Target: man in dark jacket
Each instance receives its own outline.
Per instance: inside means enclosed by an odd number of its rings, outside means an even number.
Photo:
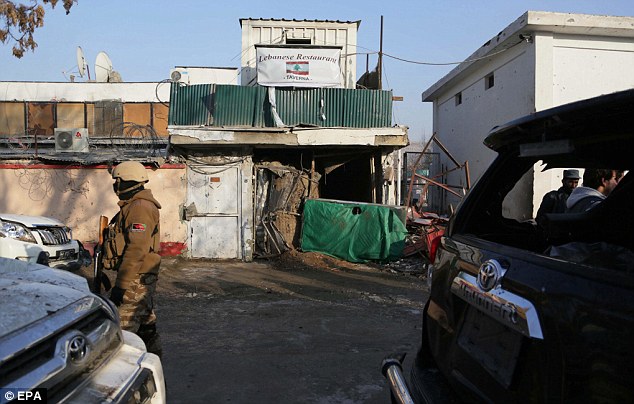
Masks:
[[[544,196],[536,216],[538,222],[542,219],[544,214],[549,213],[564,213],[566,210],[566,201],[570,195],[577,186],[580,178],[579,171],[575,169],[567,169],[569,170],[564,170],[562,182],[562,186],[557,190],[550,191]]]
[[[130,161],[121,163],[114,168],[112,176],[115,181],[113,188],[120,200],[118,203],[120,210],[110,222],[104,250],[103,268],[117,270],[115,285],[111,291],[110,300],[118,307],[122,328],[135,333],[143,339],[149,352],[161,354],[160,340],[156,328],[156,316],[154,310],[154,297],[161,258],[158,254],[160,243],[160,203],[154,199],[151,190],[143,188],[149,179],[145,167],[139,162]]]

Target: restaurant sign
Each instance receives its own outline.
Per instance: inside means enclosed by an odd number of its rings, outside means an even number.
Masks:
[[[310,87],[314,88],[327,87],[343,87],[339,62],[342,50],[338,47],[312,48],[270,47],[256,46],[257,83],[263,86],[278,87]]]

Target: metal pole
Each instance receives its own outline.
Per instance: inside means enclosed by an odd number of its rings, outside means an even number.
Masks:
[[[401,206],[401,200],[402,174],[403,163],[402,160],[402,151],[400,148],[397,152],[397,187],[396,204],[397,206]]]
[[[382,91],[382,67],[383,45],[383,16],[381,16],[380,35],[380,48],[378,56],[378,69],[377,67],[378,73],[378,89]]]

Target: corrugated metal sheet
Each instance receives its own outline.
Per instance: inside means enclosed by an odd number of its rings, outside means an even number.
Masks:
[[[231,85],[216,85],[216,90],[214,95],[213,126],[237,126],[260,127],[266,126],[264,120],[264,113],[266,88],[262,87],[251,87]]]
[[[212,104],[213,84],[201,84],[197,85],[183,86],[177,83],[171,83],[169,119],[169,125],[209,125],[213,122],[212,113]]]
[[[391,127],[392,93],[388,91],[339,89],[333,88],[321,88],[319,89],[276,89],[276,101],[278,113],[285,125],[292,126],[305,124],[323,127],[357,127],[361,128],[380,127]]]
[[[307,125],[323,126],[323,122],[320,117],[320,108],[321,92],[317,89],[299,89],[295,90],[285,89],[275,89],[277,110],[280,117],[286,126]]]
[[[347,127],[365,128],[374,127],[391,127],[392,103],[392,91],[368,90],[358,89],[360,90],[352,90],[346,97],[346,105],[344,109],[344,114],[342,118],[342,126]]]
[[[354,90],[335,88],[326,88],[321,90],[324,94],[324,114],[326,118],[324,126],[327,127],[339,127],[344,126],[342,120],[346,104],[346,99],[349,93]]]
[[[358,90],[334,88],[300,89],[275,88],[275,100],[278,113],[285,126],[312,125],[323,127],[354,127],[358,128],[391,127],[392,103],[392,91],[368,90]],[[217,127],[274,127],[275,123],[272,116],[267,88],[258,86],[253,87],[230,85],[198,85],[178,87],[173,84],[170,105],[170,125],[203,125],[207,124]],[[208,107],[210,98],[213,108]]]

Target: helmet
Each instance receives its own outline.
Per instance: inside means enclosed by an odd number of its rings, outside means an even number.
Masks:
[[[149,181],[146,169],[141,163],[134,161],[127,161],[121,163],[116,166],[112,172],[112,178],[116,180],[117,179],[121,179],[122,181],[147,182]]]

